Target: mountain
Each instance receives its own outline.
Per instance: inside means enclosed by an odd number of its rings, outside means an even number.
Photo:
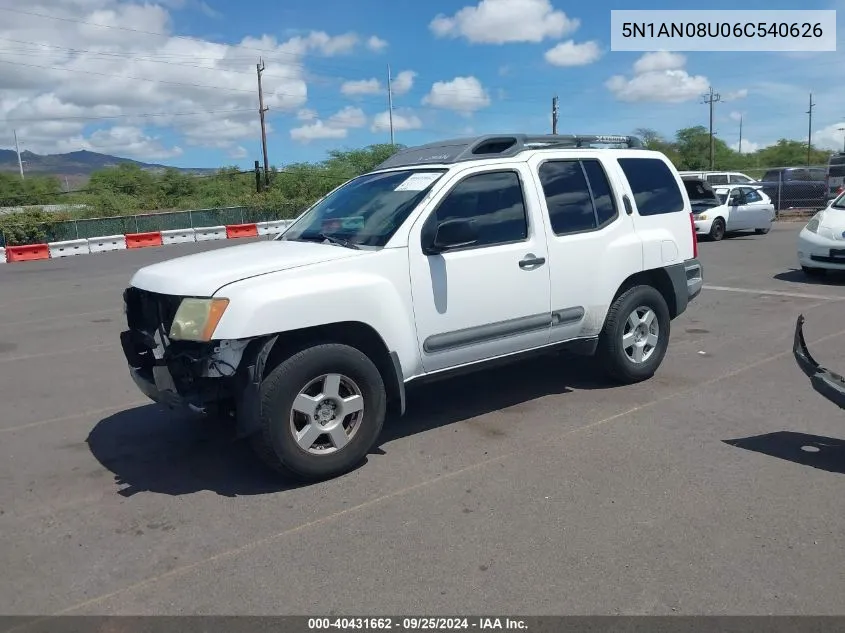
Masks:
[[[24,163],[24,172],[42,175],[52,175],[68,181],[74,188],[83,184],[94,171],[124,163],[131,163],[151,172],[160,172],[168,168],[164,165],[147,163],[84,150],[61,154],[39,155],[29,151],[21,152],[21,158]],[[18,157],[14,150],[0,149],[0,172],[19,172]],[[217,172],[215,168],[177,168],[180,172],[199,175]]]

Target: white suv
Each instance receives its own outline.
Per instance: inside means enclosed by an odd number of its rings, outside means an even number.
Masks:
[[[679,174],[663,154],[645,150],[634,136],[508,135],[446,141],[399,151],[372,172],[350,180],[317,202],[275,239],[186,256],[141,268],[124,294],[129,329],[120,335],[131,373],[140,390],[158,403],[204,411],[223,409],[234,416],[241,436],[249,436],[259,455],[274,468],[308,481],[335,476],[356,467],[378,440],[388,410],[404,413],[406,384],[558,347],[599,357],[608,374],[624,384],[652,377],[667,352],[671,320],[681,314],[703,286],[689,199]],[[591,147],[610,144],[625,146],[616,150]]]

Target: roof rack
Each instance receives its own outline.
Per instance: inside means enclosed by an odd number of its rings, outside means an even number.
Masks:
[[[627,148],[642,148],[643,144],[638,137],[626,135],[541,135],[514,134],[510,135],[487,135],[446,140],[409,148],[399,151],[376,167],[377,170],[405,166],[431,164],[448,164],[494,157],[510,157],[531,149],[557,149],[590,147],[596,145],[621,145]]]

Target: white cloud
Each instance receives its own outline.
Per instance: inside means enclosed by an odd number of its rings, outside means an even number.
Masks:
[[[740,90],[729,92],[723,95],[723,100],[728,101],[733,101],[746,98],[748,94],[748,89],[740,89]]]
[[[737,111],[733,111],[729,113],[729,118],[734,121],[739,122],[743,117],[743,113]]]
[[[308,121],[316,119],[318,117],[318,113],[314,110],[305,108],[298,111],[296,116],[298,120],[303,121]]]
[[[391,89],[395,95],[401,95],[406,93],[411,90],[417,73],[413,71],[407,70],[399,73],[391,79]]]
[[[380,52],[388,46],[388,42],[376,36],[371,36],[367,42],[367,48],[375,52]]]
[[[490,105],[490,97],[478,79],[472,76],[457,77],[450,81],[434,83],[429,93],[423,98],[422,103],[433,107],[452,110],[467,115]]]
[[[680,103],[701,97],[710,87],[709,80],[703,75],[690,75],[684,68],[687,59],[681,54],[662,51],[644,54],[633,64],[634,76],[629,79],[622,75],[615,75],[605,82],[605,86],[613,93],[617,100],[627,102],[651,102]]]
[[[555,10],[549,0],[481,0],[477,5],[464,7],[450,17],[439,13],[428,26],[437,37],[463,37],[473,43],[500,44],[518,42],[538,43],[546,39],[556,39],[575,32],[580,25],[580,20],[569,18],[563,11]]]
[[[640,74],[678,69],[685,67],[686,59],[682,54],[665,51],[658,51],[644,54],[634,64],[633,69],[635,74]]]
[[[202,39],[178,37],[172,30],[172,17],[165,5],[131,3],[126,0],[54,0],[24,4],[23,0],[13,0],[12,5],[61,18],[62,22],[29,15],[4,13],[0,28],[6,63],[0,63],[0,138],[11,138],[13,129],[17,129],[23,148],[40,153],[55,153],[59,147],[110,146],[115,154],[146,158],[174,155],[174,146],[183,144],[236,151],[242,143],[257,138],[255,62],[260,54],[267,64],[262,83],[270,120],[276,113],[295,112],[305,106],[308,94],[305,63],[306,55],[346,55],[361,43],[357,35],[348,33],[335,37],[323,32],[310,32],[281,42],[270,36],[248,37],[234,44],[222,44]],[[100,123],[98,132],[87,134],[90,124]],[[131,130],[144,130],[142,135],[129,136]],[[103,28],[86,23],[102,24],[120,28]],[[177,138],[170,143],[154,139]],[[127,116],[143,113],[146,117]],[[94,121],[98,117],[116,117]]]
[[[393,127],[394,131],[404,131],[422,128],[422,121],[413,112],[409,111],[394,111],[393,116]],[[372,132],[381,132],[390,130],[390,115],[389,111],[384,111],[374,116],[372,124],[370,128]]]
[[[292,140],[305,144],[309,143],[314,140],[337,139],[341,139],[347,137],[347,131],[345,128],[333,127],[318,120],[313,123],[296,128],[290,129],[290,135]]]
[[[363,111],[359,108],[348,106],[330,117],[327,123],[330,127],[345,128],[358,128],[366,125],[367,118]]]
[[[545,53],[545,58],[547,62],[553,65],[562,67],[581,66],[588,65],[598,60],[602,55],[602,50],[596,41],[588,41],[577,45],[572,39],[557,45]]]
[[[129,126],[115,126],[108,129],[97,130],[87,138],[80,136],[60,140],[57,146],[58,153],[86,150],[90,151],[149,160],[159,160],[177,157],[182,154],[182,150],[179,146],[171,147],[166,147],[159,138],[148,135],[140,128]]]
[[[749,154],[755,152],[760,149],[766,146],[765,144],[759,143],[754,142],[749,140],[743,139],[741,148],[742,154]],[[739,151],[739,141],[738,141],[729,146],[735,151]]]
[[[236,159],[241,159],[245,158],[248,154],[247,149],[241,146],[237,146],[237,147],[230,149],[228,153],[229,157]]]
[[[315,140],[336,139],[346,138],[349,129],[364,127],[368,119],[360,108],[347,106],[331,116],[325,121],[317,117],[317,113],[313,111],[306,111],[309,115],[314,114],[311,118],[306,120],[312,121],[305,125],[291,129],[290,134],[292,140],[305,144]]]
[[[813,147],[819,149],[828,149],[842,152],[845,147],[845,121],[832,124],[814,132],[813,135]]]
[[[344,82],[341,87],[341,93],[347,96],[355,96],[377,94],[384,90],[379,80],[373,78],[364,80],[353,80]]]

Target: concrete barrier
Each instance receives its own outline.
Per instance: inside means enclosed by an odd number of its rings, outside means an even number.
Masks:
[[[196,237],[195,230],[191,228],[181,229],[165,230],[161,231],[162,243],[166,245],[192,242],[196,242]]]
[[[50,258],[50,252],[47,244],[32,244],[34,245],[12,246],[6,248],[6,256],[8,262],[17,262],[41,260]]]
[[[230,225],[226,225],[226,235],[227,239],[232,239],[254,237],[258,237],[257,225],[254,223],[247,223],[249,224]]]
[[[126,239],[124,235],[114,235],[110,236],[106,236],[90,238],[88,240],[89,248],[91,253],[98,253],[126,249]]]
[[[74,240],[68,240],[48,243],[50,258],[58,258],[82,254],[88,254],[91,252],[87,239],[78,239]]]
[[[5,247],[0,247],[0,263],[6,263],[6,254]]]
[[[258,235],[269,235],[278,234],[283,232],[294,222],[291,220],[279,220],[277,221],[271,221],[259,223],[257,224],[258,230]]]
[[[196,241],[223,240],[227,239],[226,226],[215,226],[213,227],[198,227],[194,229],[195,233]]]

